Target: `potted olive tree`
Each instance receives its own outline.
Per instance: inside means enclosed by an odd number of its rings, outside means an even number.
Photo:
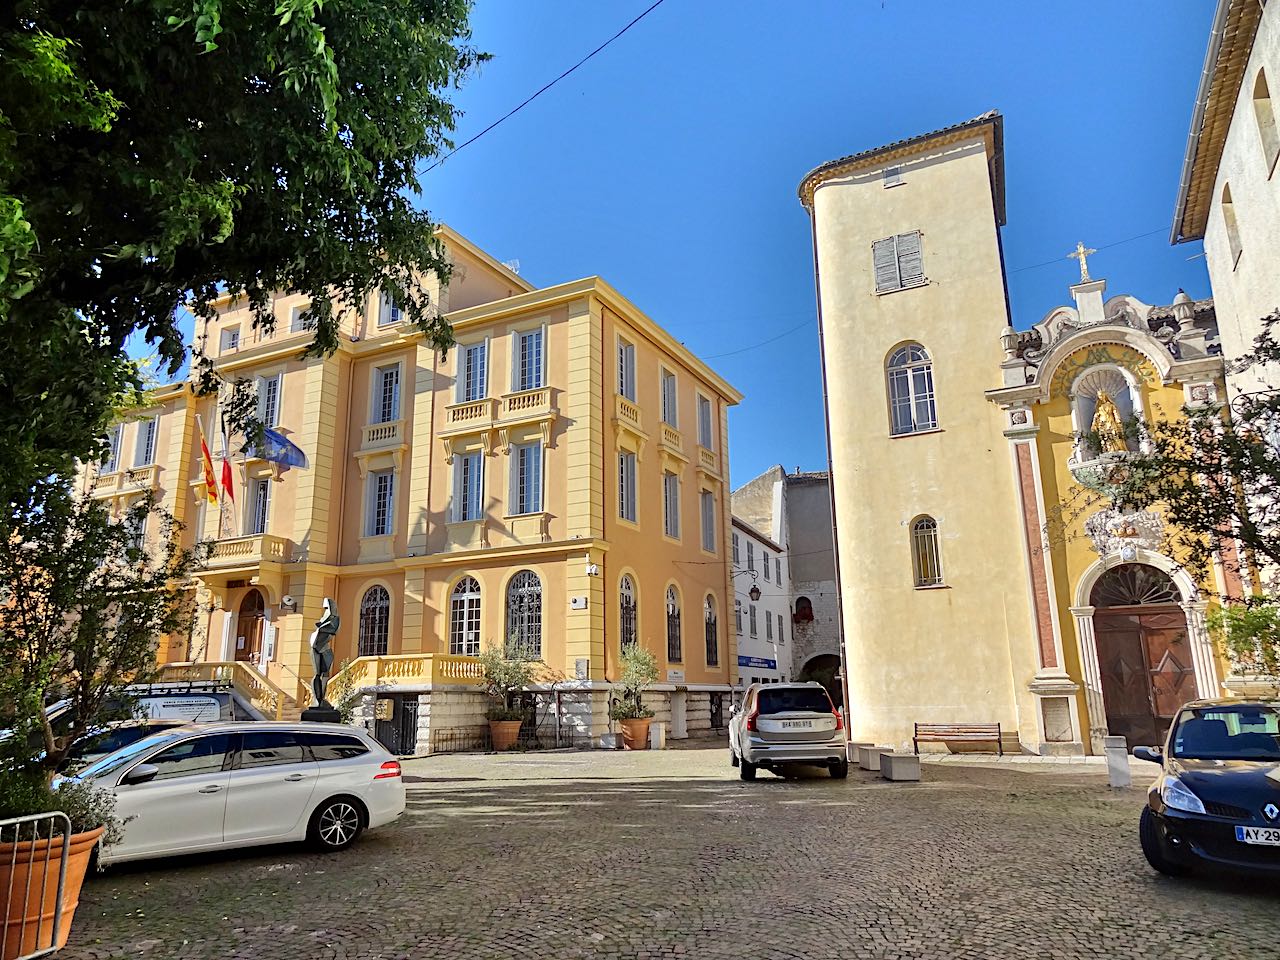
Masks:
[[[120,517],[113,516],[104,501],[74,494],[65,480],[52,478],[37,484],[21,500],[0,508],[0,704],[4,704],[0,738],[0,820],[57,811],[68,815],[72,832],[59,930],[34,920],[42,912],[51,917],[53,902],[28,891],[55,890],[64,839],[60,828],[0,837],[0,884],[0,908],[10,920],[2,956],[14,956],[65,944],[83,878],[95,846],[119,840],[121,826],[114,816],[114,797],[75,780],[54,779],[76,741],[107,720],[129,712],[127,685],[147,678],[154,669],[158,641],[163,635],[186,631],[192,606],[184,582],[195,557],[177,545],[177,524],[145,498]],[[150,551],[139,534],[149,518],[158,520]],[[38,930],[42,943],[29,942]]]
[[[539,661],[526,659],[510,658],[497,645],[486,648],[478,657],[483,671],[483,684],[491,703],[486,712],[493,749],[499,751],[509,749],[515,745],[524,716],[524,711],[513,702],[513,695],[535,681]]]
[[[617,682],[618,696],[614,698],[610,710],[611,719],[619,722],[622,730],[624,748],[630,750],[647,749],[649,738],[649,727],[654,711],[643,704],[643,694],[659,677],[657,661],[652,653],[635,644],[624,649],[620,657],[621,673]]]

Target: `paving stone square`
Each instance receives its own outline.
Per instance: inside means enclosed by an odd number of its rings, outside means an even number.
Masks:
[[[1152,873],[1139,851],[1135,828],[1147,781],[1113,792],[1100,765],[925,765],[921,783],[890,783],[855,769],[843,783],[820,774],[785,780],[763,772],[755,783],[742,783],[721,746],[634,754],[571,752],[496,756],[458,755],[407,761],[409,811],[398,824],[369,834],[345,854],[321,855],[293,845],[118,868],[87,882],[65,958],[242,958],[246,960],[401,960],[433,958],[783,958],[983,958],[1146,958],[1272,960],[1280,953],[1280,884],[1209,877],[1175,882]]]

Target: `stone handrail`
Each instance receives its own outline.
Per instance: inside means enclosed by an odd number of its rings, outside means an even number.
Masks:
[[[285,705],[293,699],[279,687],[243,661],[197,661],[165,664],[160,669],[160,680],[168,682],[195,681],[231,682],[237,691],[268,719],[282,719]]]
[[[549,387],[543,387],[504,395],[502,399],[503,417],[509,417],[532,413],[550,411],[551,392]]]
[[[700,465],[710,471],[715,472],[717,468],[717,459],[715,453],[707,448],[699,445],[699,459]]]
[[[365,425],[362,429],[362,449],[388,446],[394,446],[403,442],[403,419],[389,422]]]
[[[450,685],[454,686],[480,684],[483,680],[483,670],[477,658],[447,654],[403,654],[397,655],[358,657],[330,679],[330,687],[345,692],[372,687],[429,685],[433,686]]]
[[[288,558],[288,541],[284,538],[268,534],[257,535],[231,538],[215,541],[206,563],[207,567],[225,566],[257,559],[284,563]]]
[[[493,409],[494,401],[489,398],[483,398],[478,400],[462,402],[446,406],[447,423],[452,426],[476,424],[493,420]]]
[[[638,429],[640,425],[640,412],[637,405],[620,394],[616,395],[616,411],[618,419]]]
[[[683,446],[683,440],[681,432],[677,429],[668,424],[662,423],[661,443],[676,451],[681,451]]]

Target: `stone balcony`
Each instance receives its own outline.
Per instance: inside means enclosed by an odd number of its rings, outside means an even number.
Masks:
[[[505,450],[509,444],[512,431],[528,427],[538,427],[541,431],[543,443],[549,445],[551,428],[558,416],[558,410],[553,401],[553,390],[549,386],[509,393],[496,397],[450,404],[445,407],[445,422],[437,434],[445,443],[447,450],[452,450],[453,439],[479,435],[483,440],[486,450],[492,449],[496,434],[498,446]]]
[[[158,477],[158,465],[152,464],[124,470],[119,470],[97,475],[92,493],[95,497],[104,498],[143,492],[155,489]]]
[[[285,563],[292,559],[292,543],[289,539],[269,534],[262,534],[217,540],[213,543],[211,551],[204,564],[204,570],[219,570],[254,567],[264,562],[273,563]]]
[[[405,441],[404,420],[397,420],[383,423],[370,424],[362,427],[361,451],[372,451],[393,448],[403,445]]]
[[[715,477],[720,476],[719,467],[719,458],[717,453],[701,445],[697,446],[697,469],[702,472]]]
[[[683,435],[680,430],[673,426],[664,422],[660,426],[660,432],[658,438],[658,447],[665,463],[675,472],[679,472],[679,468],[689,461],[689,456],[685,451],[684,446]]]

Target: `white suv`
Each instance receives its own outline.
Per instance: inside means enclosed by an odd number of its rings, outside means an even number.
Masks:
[[[827,766],[833,778],[846,778],[848,773],[847,742],[843,721],[824,688],[816,682],[753,684],[745,691],[741,707],[735,707],[729,727],[729,744],[732,765],[739,767],[742,780],[754,780],[759,767],[778,772],[787,765],[798,764]]]
[[[306,840],[325,850],[340,850],[352,844],[364,829],[391,823],[403,813],[407,802],[399,762],[363,729],[325,723],[237,722],[188,725],[157,732],[120,749],[78,772],[76,777],[115,794],[117,815],[125,821],[123,841],[99,852],[103,864],[202,851]]]

